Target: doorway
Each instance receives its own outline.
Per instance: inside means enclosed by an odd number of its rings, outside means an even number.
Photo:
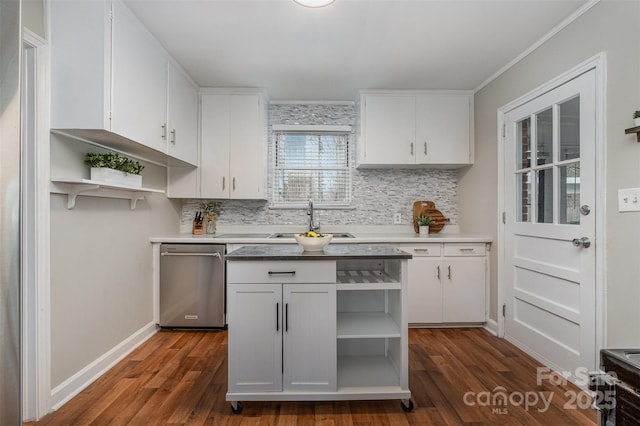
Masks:
[[[580,67],[501,111],[504,128],[504,144],[501,156],[504,212],[502,236],[503,248],[499,266],[501,275],[499,301],[503,309],[501,335],[547,366],[564,374],[581,386],[585,371],[595,370],[597,364],[597,351],[601,344],[601,282],[597,266],[601,257],[597,246],[598,227],[602,220],[598,213],[600,202],[596,176],[598,172],[597,155],[601,141],[598,128],[601,121],[601,98],[598,94],[599,80],[597,67],[592,64]]]
[[[25,28],[23,34],[21,92],[21,193],[21,214],[22,336],[22,420],[37,420],[49,412],[50,406],[50,352],[49,281],[49,164],[49,53],[47,41]]]

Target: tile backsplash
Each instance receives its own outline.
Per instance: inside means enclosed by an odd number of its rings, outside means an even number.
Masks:
[[[393,213],[401,213],[403,224],[411,224],[413,203],[418,200],[432,200],[445,217],[449,218],[452,225],[457,223],[457,195],[458,170],[417,168],[409,169],[354,169],[352,176],[352,207],[345,209],[317,210],[323,225],[393,225]],[[270,146],[273,139],[272,125],[277,124],[352,125],[355,134],[357,122],[357,107],[351,103],[274,103],[269,106],[268,141]],[[308,220],[305,209],[271,209],[268,201],[242,200],[222,200],[221,205],[221,212],[218,223],[222,225],[264,224],[273,225],[289,225],[306,224]],[[269,145],[268,152],[268,194],[271,188],[272,168],[271,150]]]

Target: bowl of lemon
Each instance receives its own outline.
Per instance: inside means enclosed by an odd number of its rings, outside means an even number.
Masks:
[[[314,231],[309,231],[304,233],[299,234],[295,234],[294,237],[298,244],[304,248],[304,251],[322,251],[330,242],[332,238],[332,234],[321,234]]]

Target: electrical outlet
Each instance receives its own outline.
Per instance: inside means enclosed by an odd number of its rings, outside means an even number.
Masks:
[[[394,213],[393,218],[393,224],[395,224],[397,225],[402,223],[401,213]]]

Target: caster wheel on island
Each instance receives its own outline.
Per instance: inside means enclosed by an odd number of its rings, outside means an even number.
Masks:
[[[410,412],[412,411],[414,406],[412,401],[410,398],[408,401],[408,404],[405,404],[405,400],[401,401],[401,406],[404,412]]]
[[[243,404],[239,401],[236,402],[231,404],[231,408],[233,413],[236,414],[241,414],[243,410]]]

